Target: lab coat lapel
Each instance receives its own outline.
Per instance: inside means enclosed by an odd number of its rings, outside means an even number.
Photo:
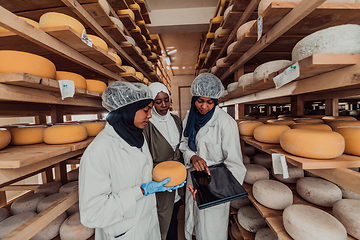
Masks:
[[[215,119],[217,118],[218,112],[218,106],[216,106],[215,109],[214,113],[212,117],[198,132],[196,136],[197,139],[201,139],[204,135],[206,135],[211,127],[215,127]]]

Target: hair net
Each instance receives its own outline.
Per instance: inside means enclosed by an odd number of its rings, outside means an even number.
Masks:
[[[222,83],[219,78],[214,75],[210,73],[200,73],[194,80],[191,86],[191,92],[192,96],[207,97],[211,98],[216,99],[220,98],[223,94],[224,90],[224,87]]]
[[[148,86],[144,84],[140,83],[133,83],[117,81],[112,84],[106,88],[102,95],[102,106],[110,112],[130,104],[141,100],[148,99],[153,99],[152,94]]]

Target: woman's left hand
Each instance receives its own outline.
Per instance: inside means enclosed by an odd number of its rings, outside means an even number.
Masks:
[[[197,193],[197,189],[193,189],[191,185],[189,184],[187,188],[192,194],[193,196],[194,201],[196,201],[195,193],[196,194]]]

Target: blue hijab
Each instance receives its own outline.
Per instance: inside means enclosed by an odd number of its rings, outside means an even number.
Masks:
[[[200,97],[198,96],[193,96],[192,99],[191,104],[191,108],[188,117],[186,126],[184,132],[184,136],[189,138],[188,139],[188,145],[190,149],[196,152],[197,148],[195,139],[198,132],[212,117],[214,113],[216,105],[218,104],[218,99],[211,99],[213,100],[215,104],[212,110],[211,110],[207,113],[204,115],[199,112],[195,105],[196,100]]]

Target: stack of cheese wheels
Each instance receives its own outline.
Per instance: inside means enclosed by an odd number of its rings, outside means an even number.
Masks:
[[[297,123],[306,123],[321,124],[325,122],[321,119],[311,118],[296,118],[293,120]]]
[[[243,155],[244,154],[248,156],[252,156],[251,155],[255,154],[255,147],[251,146],[252,145],[245,144],[243,151]]]
[[[30,19],[23,17],[18,17],[24,20],[31,25],[37,28],[40,28],[39,23],[31,19]],[[1,27],[0,28],[0,32],[8,32],[9,30],[5,28]]]
[[[249,197],[245,197],[241,198],[234,200],[230,202],[230,206],[236,209],[239,209],[244,206],[248,206],[252,204],[251,203],[249,199],[247,198]]]
[[[106,121],[97,121],[95,122],[81,122],[82,125],[86,127],[87,131],[89,137],[93,137],[97,135],[105,126],[106,125]]]
[[[356,121],[358,120],[354,117],[350,116],[325,116],[321,119],[327,124],[328,124],[332,122],[333,121]]]
[[[19,126],[15,128],[11,128],[10,130],[11,136],[11,144],[14,145],[27,145],[40,143],[44,142],[44,139],[43,134],[45,129],[47,128],[46,125],[36,125],[32,126]]]
[[[231,29],[224,29],[221,27],[219,27],[215,32],[215,38],[216,38],[220,35],[229,35],[231,33]]]
[[[256,233],[255,236],[255,240],[278,240],[278,237],[275,235],[274,234],[270,228],[261,228],[263,229],[259,229]]]
[[[128,36],[126,36],[127,41],[121,42],[121,44],[131,44],[135,47],[136,44],[134,39],[132,37]]]
[[[79,21],[65,14],[54,12],[47,12],[40,17],[39,24],[40,28],[51,27],[64,26],[68,26],[75,30],[80,36],[81,36],[85,28]]]
[[[333,208],[333,214],[344,226],[349,234],[357,239],[360,239],[360,220],[359,222],[360,216],[360,200],[348,199],[342,199],[334,203]]]
[[[124,31],[124,25],[121,21],[121,20],[118,19],[118,18],[110,16],[110,18],[112,21],[113,22],[114,22],[116,26],[120,28],[121,31]]]
[[[104,40],[99,37],[94,35],[89,34],[87,35],[91,40],[92,38],[92,41],[93,45],[94,45],[102,49],[107,52],[108,52],[108,46]]]
[[[301,197],[310,202],[317,205],[325,207],[332,207],[334,203],[342,198],[342,193],[339,187],[332,183],[326,180],[318,178],[310,177],[299,178],[296,184],[296,188],[297,192]]]
[[[260,180],[268,180],[269,178],[269,171],[264,167],[259,165],[253,164],[246,164],[245,166],[247,170],[246,173],[244,180],[244,182],[245,182],[252,185],[253,184],[257,181]]]
[[[332,121],[327,124],[333,129],[336,129],[337,127],[346,126],[360,126],[360,121],[356,121],[348,120],[339,121],[335,120],[337,121]]]
[[[171,181],[165,185],[163,186],[169,187],[176,186],[184,182],[186,178],[186,170],[185,166],[181,163],[176,161],[166,161],[158,164],[154,167],[153,172],[153,180],[157,182],[161,182],[162,181],[166,178],[171,178]]]
[[[256,20],[251,20],[253,21],[250,21],[240,26],[237,31],[237,41],[238,41],[244,38],[246,33],[250,32],[250,30],[255,23],[256,25]]]
[[[258,121],[242,121],[238,123],[238,127],[240,135],[249,136],[253,136],[254,132],[254,129],[258,127],[258,126],[265,125],[262,122]]]
[[[121,66],[125,69],[126,73],[131,73],[129,74],[135,75],[136,73],[136,71],[133,67],[129,66]]]
[[[322,124],[306,123],[297,123],[290,125],[291,129],[308,129],[319,130],[328,131],[332,131],[332,130],[330,126],[326,124]]]
[[[115,58],[115,61],[118,65],[122,65],[122,60],[121,59],[116,53],[108,52],[109,54],[110,55]]]
[[[121,9],[123,10],[118,10],[117,13],[119,15],[129,15],[132,20],[135,21],[135,16],[134,12],[130,9]]]
[[[38,188],[34,190],[34,193],[43,193],[48,196],[49,195],[51,195],[57,193],[62,185],[61,182],[50,182],[45,184],[44,184],[38,187]]]
[[[1,222],[7,218],[9,217],[9,211],[5,208],[0,208],[0,222]]]
[[[60,228],[62,224],[65,220],[67,216],[68,215],[64,212],[61,214],[47,225],[47,226],[40,231],[34,236],[30,239],[35,240],[46,240],[55,238],[59,233]]]
[[[269,124],[273,124],[288,125],[288,126],[294,124],[295,122],[291,120],[287,120],[275,119],[270,119],[266,122]]]
[[[293,195],[291,189],[284,184],[278,181],[272,180],[257,180],[253,185],[252,191],[255,199],[260,203],[266,207],[277,210],[283,210],[288,206],[293,204]]]
[[[256,154],[254,157],[254,163],[258,165],[260,165],[268,169],[272,169],[272,156],[269,154]]]
[[[340,186],[338,187],[341,189],[342,193],[342,198],[345,199],[353,199],[360,200],[360,194],[358,194],[347,189]]]
[[[79,172],[79,168],[75,169],[74,169],[68,172],[67,173],[67,177],[68,181],[77,181],[78,179]]]
[[[55,79],[56,73],[56,68],[54,64],[46,58],[33,54],[25,52],[9,50],[0,50],[0,73],[7,73],[22,72],[31,74],[37,76],[46,78]]]
[[[10,131],[5,128],[0,128],[0,150],[6,147],[11,141],[11,135]]]
[[[230,44],[227,48],[227,55],[228,55],[233,51],[234,47],[237,43],[237,41],[234,41],[234,42]]]
[[[140,72],[136,72],[135,75],[141,82],[144,78],[144,75]]]
[[[80,221],[80,213],[78,212],[72,215],[66,219],[63,223],[60,228],[60,238],[63,240],[84,240],[89,238],[93,235],[95,231],[93,228],[89,228],[82,225]]]
[[[289,66],[292,62],[288,60],[275,60],[277,61],[272,61],[259,65],[254,71],[254,76],[253,76],[255,81],[259,81],[263,79],[268,78],[269,74],[277,71],[284,68]]]
[[[294,239],[302,239],[345,240],[347,239],[347,234],[346,230],[342,224],[334,217],[328,213],[324,211],[314,207],[306,205],[297,204],[293,204],[285,209],[283,213],[283,221],[284,227],[287,233]]]
[[[11,205],[11,211],[13,215],[15,215],[24,212],[34,212],[37,210],[37,206],[40,201],[47,196],[43,193],[30,193],[14,201]]]
[[[230,232],[232,236],[235,240],[244,240],[243,236],[241,232],[235,223],[231,225]]]
[[[70,182],[60,187],[59,192],[60,193],[67,193],[67,194],[72,192],[78,189],[78,181],[74,181]]]
[[[272,173],[272,175],[278,180],[285,183],[296,183],[298,179],[303,178],[304,176],[304,170],[300,168],[294,166],[290,164],[287,164],[289,177],[284,179],[283,174],[274,174],[273,170]]]
[[[238,82],[238,83],[240,87],[242,86],[246,86],[251,84],[254,83],[253,73],[248,73],[246,74],[245,74],[239,77]]]
[[[44,142],[48,144],[64,144],[78,142],[86,139],[87,137],[87,131],[86,127],[80,124],[67,124],[65,125],[55,125],[47,128],[44,132]]]
[[[86,82],[87,90],[95,92],[102,93],[107,87],[106,83],[103,82],[103,81],[91,79],[86,79]]]
[[[292,129],[282,133],[280,137],[280,144],[283,149],[287,152],[291,154],[307,158],[328,159],[335,158],[339,156],[344,152],[345,146],[345,140],[339,133],[327,131],[306,129]]]
[[[238,212],[237,216],[239,224],[246,230],[255,234],[258,230],[267,226],[265,220],[260,214],[255,207],[251,206],[244,206],[238,210]]]
[[[86,81],[84,77],[78,74],[70,72],[62,71],[56,71],[56,80],[69,80],[74,81],[75,87],[76,88],[85,89],[87,88],[86,83]]]
[[[256,127],[253,131],[254,138],[258,141],[266,143],[270,143],[279,144],[280,142],[280,135],[285,131],[290,130],[290,127],[286,125],[270,124],[264,124]]]
[[[345,148],[344,152],[348,154],[350,154],[360,156],[360,126],[342,126],[334,129],[334,131],[335,131],[339,133],[344,137],[345,141]]]
[[[232,82],[234,83],[230,83],[227,87],[228,94],[229,93],[235,91],[238,87],[238,83],[236,82]]]
[[[24,212],[19,214],[18,214],[7,218],[1,222],[0,223],[0,239],[4,238],[7,235],[23,224],[31,219],[37,215],[37,213],[35,212]]]

